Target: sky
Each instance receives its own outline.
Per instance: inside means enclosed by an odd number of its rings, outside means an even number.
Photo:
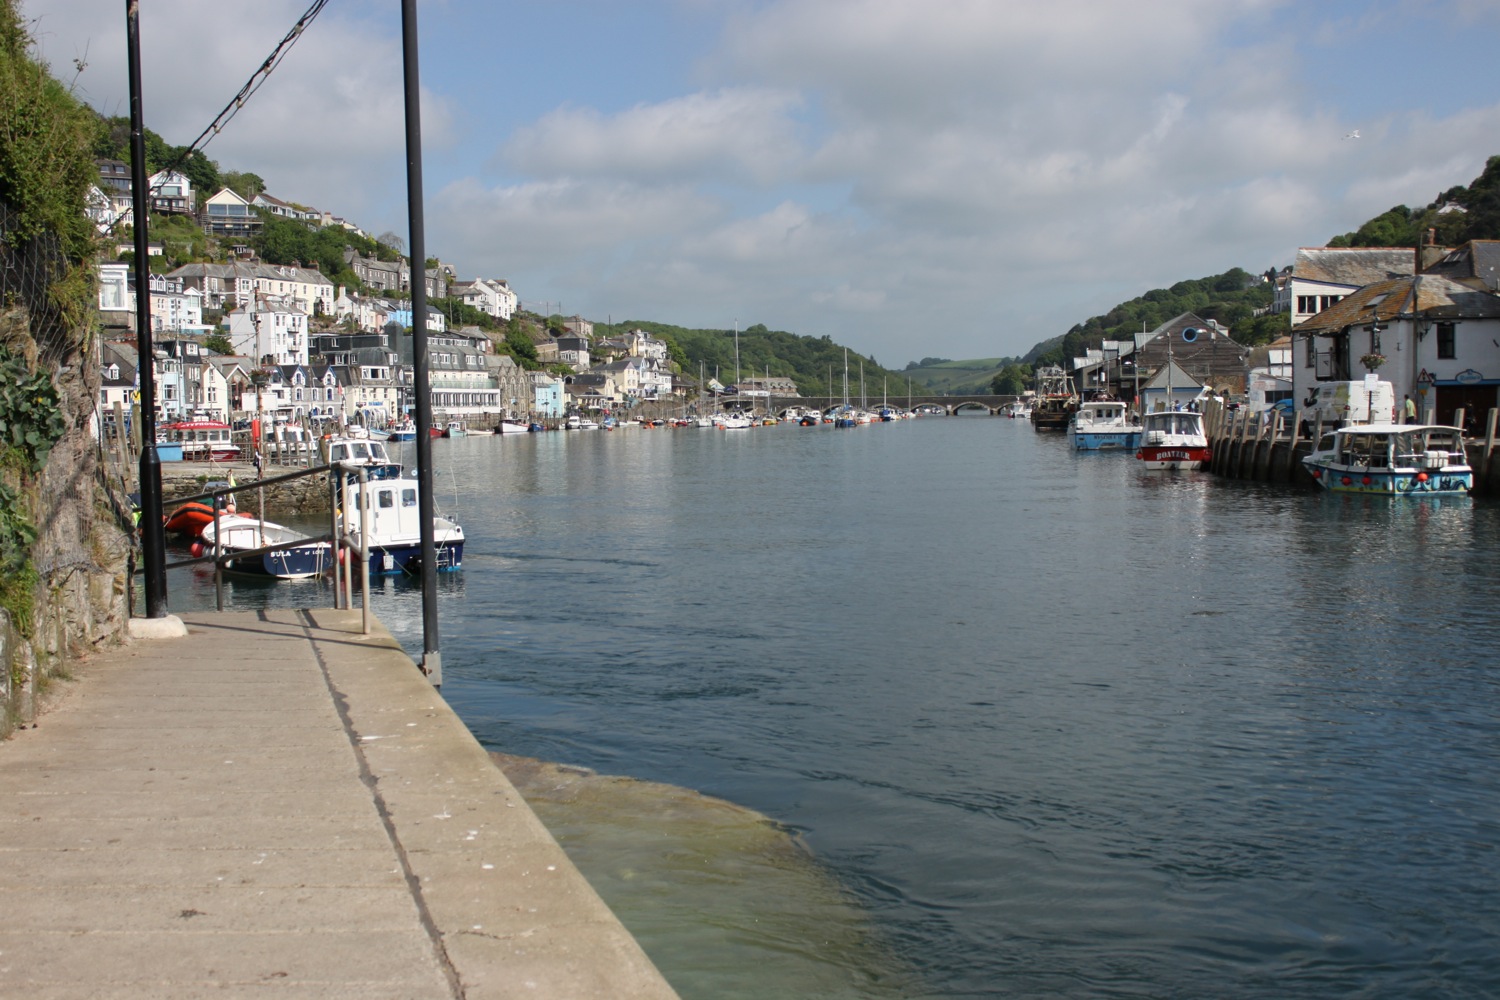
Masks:
[[[644,320],[726,330],[756,325],[834,339],[894,369],[916,359],[1014,356],[1146,290],[1240,266],[1253,273],[1290,264],[1298,246],[1317,246],[1397,204],[1425,206],[1450,186],[1470,183],[1500,145],[1500,0],[1232,0],[1048,0],[422,0],[418,5],[426,249],[468,277],[506,278],[527,308],[606,321]],[[346,217],[371,234],[407,234],[400,3],[331,0],[267,81],[204,150],[223,169],[260,174],[270,194]],[[233,98],[312,0],[141,0],[144,122],[172,145],[191,142]],[[124,5],[117,0],[19,0],[40,55],[81,99],[106,114],[128,115]]]

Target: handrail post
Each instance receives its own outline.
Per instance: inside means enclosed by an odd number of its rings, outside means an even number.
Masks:
[[[333,561],[334,607],[339,609],[339,568],[342,562],[340,555],[344,551],[338,529],[338,482],[342,475],[342,468],[334,464],[331,468],[332,476],[328,482],[329,512],[329,533],[331,537],[332,555]]]
[[[224,611],[223,576],[223,568],[217,557],[219,553],[219,545],[221,537],[220,513],[221,509],[216,498],[213,498],[214,516],[215,560],[215,577],[216,607],[219,612]]]
[[[362,608],[362,624],[363,634],[367,636],[371,633],[370,622],[370,594],[369,590],[370,570],[365,553],[368,547],[368,537],[366,521],[368,470],[368,466],[361,466],[359,473],[359,507],[360,557]],[[352,570],[354,561],[352,557],[349,561]]]
[[[352,554],[339,568],[336,578],[341,601],[341,607],[345,609],[352,608],[351,568],[350,564],[353,558]],[[347,477],[341,465],[339,475],[340,508],[343,513],[344,526],[346,533],[349,523],[349,494]]]

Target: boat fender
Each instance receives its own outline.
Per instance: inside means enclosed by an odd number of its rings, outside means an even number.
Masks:
[[[1414,478],[1420,483],[1424,483],[1428,481],[1429,477],[1426,472],[1419,472]]]
[[[190,552],[194,558],[199,558],[203,556],[205,551],[203,544],[200,542],[194,542],[190,547]]]
[[[1367,475],[1361,478],[1362,484],[1369,486],[1372,482],[1372,478]]]
[[[1352,480],[1350,476],[1345,476],[1341,478],[1342,485],[1347,486],[1352,484]]]

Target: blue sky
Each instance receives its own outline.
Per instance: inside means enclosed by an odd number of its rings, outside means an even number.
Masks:
[[[1148,289],[1238,266],[1259,272],[1398,203],[1423,205],[1451,185],[1468,183],[1500,149],[1500,0],[1375,0],[1359,3],[1056,0],[1047,4],[977,0],[565,0],[529,3],[427,0],[420,5],[428,249],[467,276],[506,277],[525,302],[599,319],[639,319],[728,329],[753,323],[836,339],[895,368],[914,358],[1010,356]],[[349,217],[371,233],[405,232],[399,4],[333,0],[271,79],[206,152],[225,168],[258,172],[275,195]],[[174,144],[188,142],[211,120],[307,6],[307,0],[144,0],[141,14],[147,123]],[[101,111],[125,113],[124,14],[119,0],[21,0],[41,53],[66,80],[83,57],[75,90]]]

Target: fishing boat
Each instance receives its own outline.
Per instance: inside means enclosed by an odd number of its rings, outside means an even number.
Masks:
[[[1204,467],[1210,459],[1210,453],[1202,413],[1184,410],[1166,410],[1143,414],[1140,444],[1135,456],[1146,463],[1146,468],[1153,470],[1195,470]]]
[[[408,418],[388,428],[388,439],[396,442],[416,441],[416,431],[415,422]]]
[[[360,484],[357,472],[344,471],[349,498],[350,517],[340,517],[340,529],[356,548],[365,552],[371,576],[420,573],[421,567],[421,524],[418,479],[401,475],[400,466],[392,464],[383,466],[373,465],[365,469],[366,483]],[[464,539],[463,528],[450,517],[434,514],[433,531],[437,570],[441,572],[461,569]]]
[[[461,420],[451,420],[447,422],[441,435],[446,438],[452,438],[465,437],[468,433],[466,425]]]
[[[1079,399],[1074,387],[1072,378],[1061,367],[1049,366],[1038,369],[1036,375],[1037,381],[1036,396],[1029,417],[1035,431],[1052,430],[1063,431],[1067,428],[1072,415],[1079,405]]]
[[[1374,423],[1340,428],[1325,435],[1319,446],[1301,461],[1320,487],[1336,493],[1351,493],[1391,497],[1447,495],[1467,495],[1473,488],[1473,472],[1469,466],[1460,428],[1451,426]]]
[[[383,467],[395,464],[390,457],[384,443],[380,441],[350,436],[336,436],[326,439],[326,458],[330,465],[339,464],[357,466]]]
[[[524,434],[531,431],[532,426],[525,422],[512,420],[502,420],[494,427],[494,433],[502,435],[509,434]]]
[[[747,429],[753,426],[751,418],[742,412],[725,413],[719,423],[720,428],[728,430],[735,429]]]
[[[1141,439],[1141,427],[1133,422],[1125,404],[1117,401],[1095,401],[1081,404],[1070,420],[1068,427],[1069,438],[1075,450],[1097,450],[1132,449],[1139,446]]]
[[[231,428],[227,423],[209,420],[186,420],[164,424],[159,430],[158,439],[171,444],[180,444],[183,458],[190,461],[231,461],[239,456],[241,449],[231,441]]]
[[[296,579],[319,576],[333,566],[332,546],[327,542],[311,540],[309,536],[288,527],[262,519],[233,514],[221,514],[216,522],[211,519],[202,529],[200,542],[193,544],[194,555],[219,553],[234,556],[225,565],[226,571],[284,579]]]

